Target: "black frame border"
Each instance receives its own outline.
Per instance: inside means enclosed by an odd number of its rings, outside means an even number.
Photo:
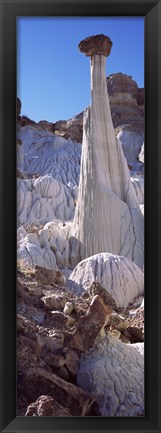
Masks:
[[[79,433],[128,432],[161,433],[161,312],[161,268],[160,264],[161,256],[161,181],[161,0],[102,0],[83,0],[65,1],[43,0],[0,0],[1,55],[0,86],[1,95],[0,118],[1,123],[0,132],[1,143],[0,150],[0,183],[1,187],[0,202],[0,231],[1,297],[0,302],[1,334],[0,338],[1,348],[1,385],[0,395],[1,399],[0,412],[1,423],[0,432],[57,432],[62,433],[75,432]],[[146,323],[145,332],[145,417],[128,418],[82,417],[61,418],[45,417],[16,417],[16,153],[15,149],[16,133],[16,18],[19,16],[144,16],[145,22],[145,140],[146,144],[145,161],[145,258],[145,319]]]

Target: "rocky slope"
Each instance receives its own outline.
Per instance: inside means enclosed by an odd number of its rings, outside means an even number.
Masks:
[[[27,269],[23,266],[23,262],[18,262],[17,279],[17,335],[18,339],[17,352],[17,363],[18,385],[17,416],[38,416],[130,416],[141,415],[144,409],[143,386],[143,332],[143,316],[139,317],[144,307],[138,308],[130,306],[118,310],[115,301],[99,283],[92,283],[84,296],[79,297],[74,292],[70,291],[61,272],[50,270],[37,266],[33,269]],[[107,366],[102,366],[105,361]],[[96,380],[99,385],[97,390]],[[138,344],[133,344],[137,340]]]
[[[37,123],[21,115],[21,101],[17,99],[17,254],[18,261],[17,274],[17,364],[18,384],[17,415],[36,416],[141,416],[144,412],[144,359],[143,355],[144,337],[144,279],[143,270],[128,258],[105,250],[78,263],[75,263],[75,239],[72,235],[73,223],[78,195],[82,141],[83,112],[67,121],[59,121],[54,124],[44,121]],[[119,139],[130,169],[130,181],[142,213],[144,200],[144,150],[143,137],[144,133],[143,92],[132,79],[124,74],[114,74],[107,79],[110,106],[116,135]]]

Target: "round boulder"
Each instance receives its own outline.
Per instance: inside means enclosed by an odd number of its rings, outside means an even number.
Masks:
[[[143,295],[144,289],[144,275],[141,269],[136,264],[126,257],[115,255],[106,252],[104,253],[100,253],[85,259],[82,261],[75,267],[68,280],[68,288],[73,292],[79,296],[81,296],[84,292],[89,290],[93,282],[99,282],[105,290],[112,296],[115,301],[118,308],[126,308],[128,305],[133,303],[138,296]]]

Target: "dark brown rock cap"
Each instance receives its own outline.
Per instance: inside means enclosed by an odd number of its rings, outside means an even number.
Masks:
[[[94,54],[101,55],[109,56],[110,52],[111,52],[112,42],[110,38],[109,37],[102,34],[98,34],[98,35],[88,37],[80,42],[78,46],[81,52],[85,53],[86,56],[93,56]]]

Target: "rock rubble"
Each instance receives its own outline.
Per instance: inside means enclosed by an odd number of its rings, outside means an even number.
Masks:
[[[132,320],[134,320],[135,328],[143,327],[143,321],[140,317],[140,308],[123,309],[119,312],[113,299],[99,283],[93,282],[85,296],[78,296],[69,290],[62,274],[36,266],[35,269],[24,268],[22,263],[19,263],[17,275],[17,336],[18,340],[17,351],[18,397],[18,415],[35,416],[102,416],[102,406],[95,390],[86,390],[81,382],[84,369],[84,356],[90,356],[92,350],[98,345],[97,352],[102,341],[106,342],[105,347],[112,356],[116,344],[113,332],[119,330],[119,338],[122,356],[122,349],[125,357],[128,350],[128,357],[133,356],[133,344],[126,349],[126,344],[121,342],[123,338],[129,340],[126,336],[132,328]],[[119,363],[121,372],[122,361],[120,357]],[[135,371],[139,374],[139,364]],[[135,340],[140,341],[136,333]],[[135,320],[132,318],[135,310]],[[110,346],[107,345],[110,337]],[[52,303],[47,303],[47,298]]]

